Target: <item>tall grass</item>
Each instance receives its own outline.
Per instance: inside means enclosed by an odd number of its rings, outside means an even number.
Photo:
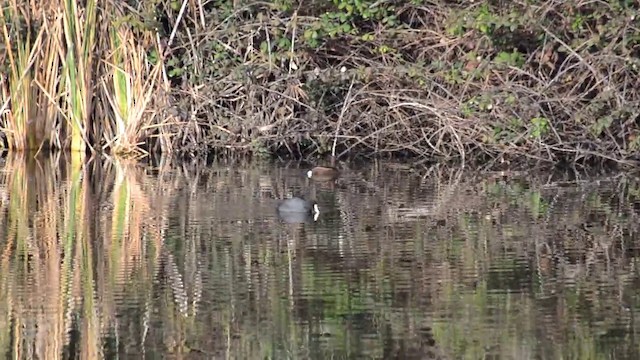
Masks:
[[[30,143],[29,148],[54,147],[58,148],[61,147],[60,138],[55,132],[59,129],[58,124],[60,109],[57,99],[62,96],[58,91],[60,84],[60,77],[57,70],[61,67],[60,50],[60,44],[59,35],[63,30],[62,15],[58,13],[52,20],[43,19],[44,22],[42,36],[42,41],[43,45],[39,54],[39,61],[42,71],[34,71],[34,81],[36,86],[35,99],[37,105],[36,116],[32,121],[37,128],[37,135]]]
[[[3,131],[6,135],[9,147],[13,149],[27,149],[27,124],[32,115],[31,86],[31,62],[39,45],[39,41],[35,41],[33,34],[26,19],[22,19],[21,12],[15,2],[11,2],[6,11],[0,11],[0,27],[2,28],[4,45],[6,49],[3,60],[5,67],[8,61],[8,73],[3,83],[2,102],[8,104],[11,100],[11,110],[4,112],[2,122]],[[25,31],[21,37],[14,36],[19,31]]]
[[[104,134],[106,141],[105,147],[111,148],[118,153],[139,153],[143,150],[139,147],[154,115],[148,115],[147,111],[161,74],[161,62],[157,62],[154,67],[150,63],[142,43],[152,43],[152,39],[136,42],[136,36],[132,28],[115,26],[109,28],[109,38],[111,54],[105,61],[105,77],[102,82],[104,93],[112,113],[112,121],[108,122]]]
[[[87,0],[83,15],[78,8],[77,0],[63,0],[63,10],[64,36],[66,51],[63,67],[64,88],[66,95],[65,99],[67,119],[71,130],[70,146],[71,150],[81,151],[85,150],[87,136],[86,131],[86,124],[90,113],[93,88],[93,79],[91,75],[93,63],[93,52],[95,44],[96,18],[96,5],[95,0]]]
[[[150,129],[154,129],[155,112],[148,111],[153,102],[152,96],[162,84],[157,82],[164,66],[160,57],[151,65],[146,53],[156,47],[157,40],[154,32],[124,21],[126,12],[107,0],[88,0],[84,2],[69,0],[55,0],[44,3],[22,0],[11,0],[0,14],[0,28],[3,36],[0,45],[0,73],[5,73],[0,84],[0,131],[5,134],[7,148],[14,150],[66,149],[81,153],[91,150],[103,149],[123,153],[141,153],[140,147]],[[97,107],[95,99],[107,102]]]

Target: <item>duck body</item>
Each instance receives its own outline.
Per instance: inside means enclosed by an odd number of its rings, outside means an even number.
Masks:
[[[316,166],[307,172],[307,176],[309,179],[321,181],[328,181],[336,179],[339,175],[339,171],[335,167],[321,166]]]
[[[293,223],[308,222],[313,217],[314,222],[319,217],[319,209],[317,203],[305,200],[298,197],[294,197],[282,201],[278,206],[278,213],[280,218],[286,222]]]

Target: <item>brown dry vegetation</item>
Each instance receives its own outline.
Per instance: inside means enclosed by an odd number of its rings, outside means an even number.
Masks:
[[[383,2],[330,1],[276,3],[246,2],[232,8],[228,2],[204,13],[205,30],[198,27],[200,14],[195,8],[178,32],[177,42],[194,43],[173,53],[184,60],[184,74],[173,81],[189,91],[179,104],[191,126],[183,128],[184,137],[198,140],[185,142],[183,146],[207,144],[211,147],[244,147],[296,154],[328,153],[337,137],[338,154],[408,154],[430,160],[435,158],[484,161],[523,160],[580,163],[590,160],[638,161],[640,110],[639,76],[640,66],[640,25],[637,2],[602,1],[554,2],[538,1],[528,2],[494,1],[473,3],[436,1]],[[189,42],[186,38],[187,28],[194,29]],[[194,92],[193,83],[203,84]]]
[[[109,63],[113,62],[115,45],[96,45],[103,57],[97,63],[95,88],[102,94],[93,109],[106,124],[85,127],[94,148],[115,149],[114,140],[125,139],[119,147],[197,155],[223,149],[253,153],[310,156],[333,152],[337,155],[406,155],[426,161],[445,160],[493,164],[530,162],[587,164],[602,163],[635,164],[638,160],[640,113],[640,23],[638,2],[613,0],[562,2],[532,1],[488,1],[482,2],[345,0],[300,2],[285,0],[273,2],[243,1],[185,1],[181,3],[157,0],[116,7],[108,1],[98,1],[99,34],[109,34],[109,30],[128,34],[129,52],[121,55],[139,66],[122,66],[128,74],[148,74],[149,83],[132,84],[139,92],[128,95],[139,99],[152,92],[154,96],[131,112],[137,121],[125,128],[127,112],[113,111],[116,85],[101,86],[104,75],[110,80]],[[144,67],[146,60],[159,66]]]

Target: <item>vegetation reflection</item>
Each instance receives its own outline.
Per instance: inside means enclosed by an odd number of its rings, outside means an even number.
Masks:
[[[17,155],[6,158],[0,181],[1,286],[0,351],[14,358],[110,358],[117,354],[148,355],[166,354],[250,358],[403,358],[560,357],[590,359],[637,354],[638,346],[629,340],[639,330],[633,320],[638,303],[637,277],[638,185],[635,179],[619,177],[590,182],[539,179],[515,175],[464,175],[454,169],[419,177],[382,164],[363,169],[346,169],[343,182],[334,186],[306,185],[302,172],[257,163],[195,167],[160,162],[155,166],[97,157],[81,163],[63,157],[45,158]],[[277,200],[304,186],[311,186],[324,211],[316,223],[296,224],[278,222],[275,210]]]

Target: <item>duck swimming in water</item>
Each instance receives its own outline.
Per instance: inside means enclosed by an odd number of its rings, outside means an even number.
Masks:
[[[317,221],[319,214],[319,208],[317,202],[308,201],[298,197],[292,197],[281,202],[278,206],[278,213],[281,219],[289,223],[307,222],[312,215],[314,221]]]
[[[307,177],[310,179],[320,181],[328,181],[336,179],[339,175],[339,171],[335,167],[321,166],[316,166],[307,172]]]

